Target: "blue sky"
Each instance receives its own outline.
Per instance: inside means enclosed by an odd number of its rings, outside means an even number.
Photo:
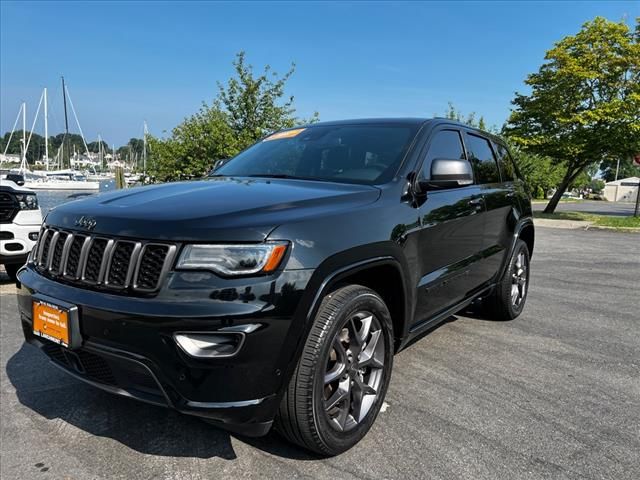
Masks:
[[[469,2],[465,3],[409,2],[298,3],[294,2],[229,3],[147,2],[1,2],[0,11],[0,133],[11,129],[21,102],[26,100],[30,124],[43,86],[50,88],[50,134],[64,130],[60,78],[64,74],[87,141],[94,140],[99,132],[106,141],[118,145],[142,134],[142,123],[146,118],[151,134],[162,135],[215,96],[217,80],[226,80],[232,73],[231,63],[237,50],[246,50],[249,62],[258,68],[268,63],[277,71],[284,72],[293,60],[297,64],[296,72],[288,86],[288,93],[295,96],[299,117],[318,111],[322,120],[376,116],[430,116],[444,113],[449,101],[465,113],[474,111],[485,116],[489,124],[501,125],[508,115],[514,91],[523,91],[523,79],[542,63],[545,51],[563,36],[577,32],[583,23],[599,15],[618,22],[626,13],[630,25],[640,13],[640,2]],[[35,130],[43,132],[41,120]]]

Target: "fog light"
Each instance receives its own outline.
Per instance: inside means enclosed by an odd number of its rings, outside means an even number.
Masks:
[[[37,241],[39,236],[39,232],[32,232],[28,234],[29,239],[33,241]]]
[[[226,333],[213,332],[211,333],[175,333],[174,338],[179,347],[187,354],[193,357],[200,358],[212,358],[229,357],[235,355],[240,349],[244,342],[245,334],[240,332]]]

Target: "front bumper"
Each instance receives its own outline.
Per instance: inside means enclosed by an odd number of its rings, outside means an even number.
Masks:
[[[12,238],[0,240],[0,263],[5,264],[24,264],[36,241],[29,238],[29,234],[38,234],[42,223],[41,215],[39,210],[32,210],[28,211],[20,211],[13,220],[13,223],[0,225],[2,232],[6,234],[8,233]]]
[[[298,343],[297,330],[290,327],[296,323],[296,311],[313,270],[284,271],[272,276],[247,279],[223,280],[207,273],[171,273],[158,295],[153,298],[138,298],[83,289],[49,280],[28,266],[19,272],[18,301],[23,331],[27,342],[40,348],[55,364],[81,380],[108,391],[205,418],[225,428],[247,435],[261,435],[268,431],[278,407],[282,388],[286,381],[284,374],[291,362]],[[33,296],[39,294],[78,306],[81,341],[78,348],[70,350],[33,335],[32,314]],[[191,357],[176,344],[173,335],[177,332],[212,332],[224,328],[251,324],[260,327],[247,334],[239,352],[232,357],[202,359]]]

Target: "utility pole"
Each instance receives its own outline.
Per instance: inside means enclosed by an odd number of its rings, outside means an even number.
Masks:
[[[618,179],[618,175],[620,163],[620,158],[618,158],[617,163],[616,169],[615,180],[616,182]]]

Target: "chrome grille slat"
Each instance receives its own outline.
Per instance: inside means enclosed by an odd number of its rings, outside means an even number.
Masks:
[[[76,279],[80,276],[78,275],[82,251],[88,237],[74,233],[68,252],[63,272],[63,276],[69,278]]]
[[[57,273],[59,275],[63,275],[65,271],[70,248],[71,245],[74,239],[74,235],[70,233],[67,236],[63,249],[59,269]]]
[[[176,245],[105,237],[82,232],[74,232],[52,227],[43,227],[35,253],[35,266],[40,272],[52,277],[62,277],[66,281],[85,288],[104,287],[118,291],[132,290],[147,294],[157,290],[172,264],[177,249]]]
[[[65,232],[57,232],[56,236],[54,235],[55,244],[50,248],[51,253],[49,254],[50,259],[50,263],[49,272],[54,275],[59,275],[63,264],[64,250],[68,240],[69,234]]]
[[[44,230],[43,234],[39,237],[38,250],[38,254],[36,263],[40,266],[43,266],[44,262],[43,256],[45,249],[48,249],[50,245],[48,238],[53,234],[53,230]]]
[[[43,267],[50,272],[55,251],[57,240],[60,234],[55,230],[49,243],[48,248],[46,260],[46,265],[43,265]]]

